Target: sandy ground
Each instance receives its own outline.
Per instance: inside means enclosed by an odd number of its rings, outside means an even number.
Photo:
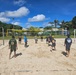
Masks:
[[[67,57],[64,55],[65,51],[64,43],[64,39],[56,39],[56,51],[52,51],[51,53],[50,48],[51,47],[47,45],[45,39],[42,43],[40,39],[38,40],[38,44],[35,44],[34,39],[28,39],[28,45],[30,45],[26,48],[24,47],[24,43],[23,39],[21,44],[18,44],[17,57],[15,58],[13,58],[9,60],[9,53],[8,44],[8,40],[5,41],[5,45],[3,47],[3,45],[0,45],[0,75],[76,75],[76,46],[75,48],[76,44],[76,43],[73,42],[72,46],[71,47],[71,52],[69,57]],[[0,43],[2,44],[2,40],[0,40]],[[12,55],[13,57],[13,52]]]

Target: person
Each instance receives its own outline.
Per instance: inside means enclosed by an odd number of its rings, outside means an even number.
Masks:
[[[36,35],[34,38],[35,39],[35,43],[39,42],[38,41],[38,39]]]
[[[18,39],[19,43],[20,44],[21,44],[22,38],[20,35]]]
[[[48,46],[50,46],[52,42],[52,38],[51,34],[48,38]]]
[[[48,42],[48,37],[46,37],[46,45]]]
[[[66,47],[66,57],[69,57],[71,44],[72,44],[72,38],[71,40],[70,35],[68,35],[67,38],[65,38],[64,46]]]
[[[24,39],[25,45],[23,46],[27,47],[27,38],[28,37],[24,36]]]
[[[41,36],[41,43],[43,40],[43,36]]]
[[[17,46],[17,42],[14,36],[11,37],[13,38],[9,40],[9,48],[10,50],[9,59],[11,59],[11,55],[14,50],[14,57],[16,57],[16,52]]]
[[[52,38],[53,38],[50,34],[49,38],[50,42],[52,42]]]
[[[52,38],[51,43],[52,41],[51,49],[52,47],[51,51],[54,50],[56,50],[56,39],[55,41],[54,36],[52,36]]]

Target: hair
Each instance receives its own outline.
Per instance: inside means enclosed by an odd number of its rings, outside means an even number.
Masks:
[[[67,35],[68,38],[70,38],[70,35]]]

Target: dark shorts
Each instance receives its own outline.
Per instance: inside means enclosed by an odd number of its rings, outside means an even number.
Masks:
[[[11,46],[11,49],[10,47],[11,52],[15,51],[14,52],[16,51],[16,47],[15,46]]]
[[[11,49],[11,53],[12,52],[14,51],[15,53],[16,49]]]
[[[66,45],[66,51],[70,51],[70,45]]]
[[[52,47],[55,47],[57,45],[54,43],[52,43]]]
[[[19,38],[19,41],[21,41],[21,38]]]

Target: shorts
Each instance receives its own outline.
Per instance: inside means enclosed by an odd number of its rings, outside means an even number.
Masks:
[[[10,49],[12,53],[14,51],[15,52],[16,51],[16,47],[13,47],[13,45]]]
[[[11,53],[12,52],[14,51],[15,53],[16,49],[11,49]]]
[[[55,47],[57,45],[54,43],[52,43],[52,47]]]
[[[66,51],[70,51],[70,45],[66,45]]]

